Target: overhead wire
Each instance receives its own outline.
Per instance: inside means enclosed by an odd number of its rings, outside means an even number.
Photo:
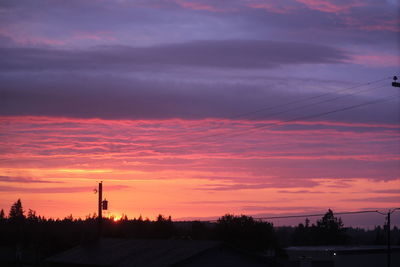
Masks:
[[[253,219],[262,220],[280,219],[299,218],[318,217],[323,216],[326,214],[324,213],[317,213],[319,214],[315,214],[295,215],[278,216],[262,217],[257,217]],[[379,211],[377,210],[364,210],[362,211],[353,211],[337,212],[333,212],[334,215],[351,215],[356,214],[375,213],[379,213]]]
[[[263,125],[254,126],[246,130],[247,133],[249,129],[250,130],[258,129],[276,126],[283,125],[289,122],[293,122],[302,120],[306,120],[323,116],[335,113],[349,110],[369,105],[386,102],[394,100],[393,96],[394,97],[400,98],[397,94],[395,94],[390,96],[376,100],[362,103],[341,108],[324,112],[319,113],[310,115],[295,117],[297,118],[290,119],[283,121],[281,121],[274,123]],[[230,135],[230,137],[235,136],[238,134],[237,132]],[[229,133],[225,134],[228,135]],[[214,137],[216,136],[211,136]]]
[[[184,140],[175,140],[161,143],[158,145],[153,145],[149,148],[155,148],[159,147],[183,142],[187,142],[210,138],[220,136],[230,136],[230,137],[239,135],[244,132],[248,133],[249,130],[271,127],[281,125],[290,122],[301,120],[305,120],[319,117],[330,114],[353,109],[365,106],[393,100],[393,97],[399,96],[397,94],[387,97],[381,98],[377,100],[370,101],[359,104],[344,107],[315,114],[303,116],[296,117],[291,119],[266,124],[258,125],[237,131],[233,133],[219,133],[211,134],[189,138],[185,138]],[[291,111],[295,111],[308,108],[317,105],[324,103],[330,102],[347,97],[356,95],[361,92],[375,90],[383,87],[387,85],[382,85],[377,87],[362,89],[352,93],[343,95],[328,99],[322,100],[318,102],[308,104],[273,113],[267,115],[270,116],[279,115],[287,113]]]
[[[381,82],[385,80],[390,79],[390,77],[387,77],[379,79],[370,81],[360,84],[345,88],[341,88],[336,90],[308,97],[301,98],[276,105],[263,107],[256,110],[238,114],[227,118],[229,120],[233,120],[235,119],[252,115],[270,110],[272,110],[290,105],[296,104],[311,100],[316,99],[336,93],[339,93],[347,91]],[[291,109],[270,114],[267,114],[267,116],[280,115],[292,111],[304,108],[306,107],[298,107]],[[321,103],[334,101],[341,98],[354,95],[357,91],[350,94],[342,95],[343,96],[336,97],[332,100],[325,100],[314,104],[319,104]],[[163,145],[173,144],[178,141],[168,141],[166,142],[161,142],[157,144],[153,144],[152,147],[165,146]],[[186,136],[186,132],[181,134],[169,136],[170,138]],[[223,124],[217,125],[219,126],[209,128],[208,130],[213,130],[221,128]],[[367,91],[382,88],[380,87],[376,88],[366,88]],[[202,126],[202,124],[198,124],[198,126]],[[363,89],[359,91],[366,91]],[[203,137],[207,139],[207,136]],[[196,125],[193,126],[196,127]]]
[[[315,214],[310,214],[290,215],[275,216],[261,217],[253,217],[254,220],[267,220],[282,219],[301,218],[316,217],[320,217],[325,215],[327,213],[313,213]],[[387,215],[387,212],[382,212],[378,210],[362,210],[360,211],[350,211],[336,212],[332,212],[334,216],[335,215],[349,215],[360,214],[371,213],[375,213],[383,215]],[[205,220],[200,222],[217,222],[220,220],[218,219],[214,220]],[[391,211],[399,210],[400,208],[396,208],[394,209],[389,209],[389,212],[394,213]]]
[[[268,107],[264,107],[256,110],[240,114],[230,117],[230,119],[234,119],[246,116],[273,109],[288,105],[296,104],[302,102],[320,98],[334,93],[338,93],[343,92],[361,87],[366,86],[380,82],[391,78],[389,77],[385,77],[387,78],[383,78],[376,80],[370,81],[365,83],[345,88],[338,89],[330,92],[324,93],[318,95],[307,97],[302,98],[284,103]]]

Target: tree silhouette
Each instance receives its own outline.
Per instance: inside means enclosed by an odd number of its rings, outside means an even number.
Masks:
[[[321,244],[326,244],[333,245],[344,244],[346,241],[346,236],[344,227],[341,218],[335,217],[332,210],[328,208],[328,211],[321,219],[317,221],[317,231]]]
[[[39,221],[39,219],[37,215],[36,216],[36,211],[35,211],[31,209],[28,210],[27,221],[31,223],[35,223]]]
[[[317,221],[316,225],[314,224],[310,225],[310,221],[306,218],[305,224],[301,223],[296,227],[292,235],[292,240],[295,245],[342,245],[349,241],[344,227],[341,218],[335,217],[333,211],[329,209],[320,220]]]
[[[310,221],[307,217],[304,224],[300,223],[295,229],[292,235],[292,240],[295,246],[296,245],[313,245],[315,244],[318,237],[317,236],[316,226],[314,225],[310,226]]]
[[[24,221],[25,220],[24,211],[22,207],[22,204],[20,199],[19,199],[11,206],[9,214],[9,219],[12,223],[13,222],[19,223]]]
[[[343,228],[343,223],[341,219],[342,218],[336,218],[334,215],[332,210],[328,208],[328,212],[322,217],[322,219],[317,221],[317,226],[321,228],[327,229],[338,230]]]
[[[160,238],[168,238],[172,236],[174,231],[174,227],[173,225],[171,216],[170,216],[167,218],[166,218],[160,214],[157,218],[153,225],[153,233],[155,237]]]
[[[1,221],[5,220],[5,214],[3,209],[1,209],[0,214],[0,221]]]
[[[218,219],[217,224],[217,234],[220,239],[240,248],[251,250],[262,250],[276,247],[277,241],[273,226],[271,223],[259,221],[254,220],[252,217],[243,215],[237,216],[228,214]]]

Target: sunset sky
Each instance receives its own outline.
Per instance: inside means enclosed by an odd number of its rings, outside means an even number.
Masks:
[[[381,210],[400,207],[400,88],[391,87],[392,77],[400,74],[400,3],[395,0],[118,0],[46,0],[24,1],[2,0],[0,6],[0,204],[7,214],[11,204],[21,197],[23,206],[47,217],[84,217],[97,211],[97,196],[93,191],[99,181],[104,182],[104,194],[111,208],[104,215],[155,218],[158,214],[171,215],[173,219],[214,218],[229,213],[263,216],[320,213],[330,208],[336,211]],[[384,223],[384,216],[378,215],[343,216],[344,224],[366,226]],[[400,225],[399,210],[392,223]],[[281,220],[275,224],[286,224]]]

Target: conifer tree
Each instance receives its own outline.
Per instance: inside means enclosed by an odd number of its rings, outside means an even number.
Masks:
[[[24,215],[24,211],[22,207],[22,204],[20,199],[19,199],[11,206],[9,214],[9,220],[12,222],[16,222],[18,223],[24,221],[25,217]]]
[[[5,214],[3,209],[1,209],[0,214],[0,221],[5,220]]]

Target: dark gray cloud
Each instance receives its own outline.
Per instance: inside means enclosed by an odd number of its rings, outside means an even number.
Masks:
[[[234,68],[246,69],[271,68],[282,65],[293,64],[338,63],[349,59],[345,52],[332,47],[305,43],[280,42],[253,40],[227,40],[225,41],[200,41],[177,44],[171,44],[148,47],[127,47],[121,46],[99,47],[88,50],[59,50],[39,48],[14,48],[6,47],[0,48],[0,52],[3,56],[0,70],[7,71],[80,70],[112,70],[129,71],[143,65],[152,66],[162,65]]]
[[[224,118],[232,118],[236,115],[260,109],[266,107],[262,112],[253,113],[238,119],[279,119],[288,120],[300,117],[324,112],[360,103],[371,101],[370,97],[364,94],[347,96],[333,101],[317,104],[320,100],[338,97],[333,93],[322,98],[303,102],[296,105],[292,104],[288,105],[291,101],[312,97],[320,93],[306,90],[305,88],[317,86],[298,79],[271,79],[271,85],[266,86],[264,81],[257,82],[242,80],[231,82],[231,78],[224,78],[214,81],[212,77],[207,83],[208,74],[203,75],[200,80],[193,79],[185,81],[181,74],[171,73],[167,79],[158,78],[156,73],[147,72],[143,74],[143,78],[131,78],[108,73],[80,74],[69,72],[54,73],[50,72],[35,72],[18,74],[0,75],[0,115],[34,115],[91,118],[95,117],[111,119],[123,118],[128,119],[141,119],[180,118],[195,119],[211,117]],[[398,108],[398,99],[390,102],[372,105],[346,112],[332,114],[323,117],[332,120],[360,122],[376,122],[397,123],[399,119]],[[285,91],[286,88],[297,88],[297,91]],[[388,88],[384,93],[389,94],[392,90]],[[147,76],[153,75],[155,79],[151,80]],[[278,105],[283,105],[277,108],[267,109]],[[383,81],[380,85],[385,83],[389,85],[389,81]],[[336,85],[324,84],[331,87]]]
[[[191,1],[214,7],[217,11],[198,9],[180,4],[175,1],[124,1],[111,4],[106,1],[48,1],[28,1],[1,1],[0,40],[4,40],[0,53],[0,115],[43,115],[77,117],[124,118],[181,118],[230,117],[235,115],[313,95],[308,89],[307,76],[318,81],[310,86],[320,91],[336,88],[339,83],[328,83],[326,80],[367,79],[371,76],[389,75],[392,69],[372,69],[349,63],[354,49],[342,50],[355,43],[383,47],[378,42],[393,45],[397,36],[390,28],[396,18],[393,14],[393,5],[368,3],[336,14],[310,8],[298,2],[290,1],[279,1],[278,8],[290,6],[289,13],[280,13],[273,9],[251,7],[248,1]],[[397,101],[346,112],[346,120],[340,113],[327,116],[333,120],[386,122],[395,123],[399,121]],[[291,119],[295,114],[299,116],[318,113],[370,100],[369,96],[353,96],[329,103],[316,105],[286,113],[265,112],[252,115],[251,119],[270,118]],[[302,77],[302,80],[292,79],[293,76]],[[257,81],[256,75],[265,77]],[[171,40],[182,43],[170,44]],[[275,75],[281,79],[268,78]],[[380,31],[375,26],[384,26]],[[346,21],[350,17],[358,20]],[[265,79],[266,73],[272,76]]]

